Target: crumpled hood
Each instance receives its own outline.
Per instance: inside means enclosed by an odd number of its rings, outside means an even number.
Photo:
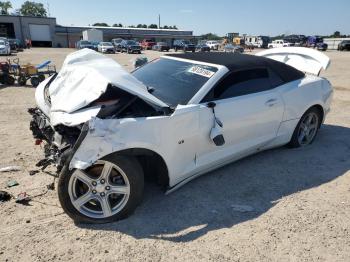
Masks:
[[[55,79],[51,84],[49,88],[49,92],[51,100],[51,104],[50,113],[58,112],[71,113],[80,109],[88,105],[100,97],[106,90],[109,84],[135,95],[147,102],[162,107],[167,107],[167,105],[149,93],[144,85],[129,73],[120,65],[112,59],[89,49],[82,49],[67,56],[60,71]]]

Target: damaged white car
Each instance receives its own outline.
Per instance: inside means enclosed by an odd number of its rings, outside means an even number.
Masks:
[[[295,147],[305,146],[312,143],[329,110],[333,91],[330,82],[318,76],[321,69],[327,69],[330,63],[329,58],[318,51],[304,48],[283,48],[269,50],[253,55],[218,53],[190,53],[165,55],[129,73],[113,60],[91,50],[83,50],[70,54],[66,59],[59,73],[41,83],[36,90],[36,100],[38,107],[28,110],[32,114],[31,129],[38,144],[45,140],[45,159],[38,163],[44,168],[50,164],[55,164],[59,175],[58,194],[61,205],[68,215],[77,222],[102,223],[122,219],[131,214],[143,198],[144,179],[148,177],[157,180],[169,193],[198,176],[228,163],[259,151],[284,145]]]

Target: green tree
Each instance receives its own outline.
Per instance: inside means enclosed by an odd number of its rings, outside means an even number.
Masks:
[[[169,28],[166,24],[165,26],[164,24],[163,29],[169,29]]]
[[[0,1],[0,13],[3,15],[7,15],[9,14],[8,10],[12,8],[12,6],[11,2],[7,1]]]
[[[142,24],[139,24],[135,27],[140,28],[144,27],[143,26]]]
[[[99,26],[108,27],[110,26],[106,23],[100,22],[96,23],[94,23],[93,26]]]
[[[117,24],[113,24],[113,27],[122,27],[124,26],[120,23],[115,23]]]
[[[202,38],[200,39],[211,40],[220,40],[223,38],[215,34],[211,33],[206,33],[208,34],[204,34],[200,36]]]
[[[155,24],[151,24],[147,27],[150,28],[156,29],[159,27]]]
[[[147,28],[147,26],[148,25],[144,24],[143,23],[142,28]]]
[[[29,1],[27,1],[23,3],[20,9],[21,16],[22,15],[30,16],[47,17],[47,12],[42,3],[40,3]]]
[[[332,36],[332,37],[337,38],[341,37],[341,35],[340,31],[335,31]]]

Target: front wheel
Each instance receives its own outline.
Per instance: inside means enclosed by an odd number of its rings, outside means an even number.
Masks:
[[[108,223],[128,217],[136,208],[142,200],[144,183],[144,178],[142,169],[136,159],[131,157],[118,156],[116,157],[108,157],[98,161],[94,164],[85,170],[75,169],[71,171],[63,172],[60,176],[58,184],[58,196],[62,207],[67,214],[77,223]]]
[[[40,81],[39,77],[34,76],[32,77],[31,77],[30,81],[33,87],[37,87],[40,83]]]
[[[19,76],[18,80],[17,80],[19,85],[21,86],[25,86],[27,81],[27,80],[25,76]]]
[[[290,147],[295,148],[305,146],[311,144],[314,140],[316,136],[322,120],[321,119],[321,115],[319,111],[315,108],[312,108],[305,112],[305,113],[300,120],[294,131],[292,138],[288,145]]]

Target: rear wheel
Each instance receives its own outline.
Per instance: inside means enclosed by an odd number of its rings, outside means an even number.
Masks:
[[[35,77],[31,77],[30,81],[33,87],[37,87],[40,83],[39,77],[33,76]]]
[[[318,109],[316,108],[311,108],[303,115],[295,129],[291,140],[289,144],[288,145],[293,148],[295,148],[305,146],[311,144],[314,140],[316,136],[322,120],[321,119],[321,115]]]
[[[77,169],[60,174],[58,186],[58,196],[63,209],[75,222],[82,223],[108,223],[128,217],[135,209],[142,200],[144,181],[143,172],[137,160],[131,157],[117,156],[119,157],[112,157],[97,161],[96,163],[85,170]]]
[[[8,76],[7,79],[7,84],[10,85],[14,85],[15,81],[15,78],[11,76]]]

